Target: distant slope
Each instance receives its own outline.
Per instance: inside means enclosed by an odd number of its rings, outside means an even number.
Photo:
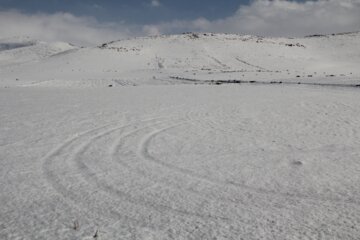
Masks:
[[[61,42],[48,43],[31,39],[27,37],[18,37],[16,38],[0,39],[0,67],[15,65],[31,62],[38,61],[42,59],[47,58],[55,54],[56,54],[71,50],[76,49],[76,47],[72,45],[67,43]]]
[[[185,83],[191,81],[230,80],[265,81],[288,81],[319,82],[335,82],[348,83],[359,82],[360,70],[360,33],[354,33],[323,36],[315,36],[295,39],[283,38],[266,38],[244,35],[197,33],[187,33],[189,34],[139,38],[110,42],[94,48],[84,48],[62,54],[56,54],[52,45],[45,45],[38,43],[34,45],[7,50],[16,60],[27,63],[19,66],[14,64],[2,69],[1,84],[10,86],[15,85],[27,86],[31,85],[58,86],[93,86]],[[73,48],[59,47],[60,53]],[[5,50],[0,52],[0,56],[3,60]],[[13,79],[21,79],[15,83]]]

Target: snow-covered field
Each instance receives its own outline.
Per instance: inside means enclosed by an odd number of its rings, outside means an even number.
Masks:
[[[333,239],[360,239],[360,90],[356,85],[360,84],[360,58],[359,33],[342,35],[297,39],[260,39],[248,36],[228,35],[202,36],[184,35],[130,40],[111,43],[99,48],[79,48],[63,43],[50,44],[27,40],[0,40],[0,239],[94,239],[94,234],[100,239]],[[219,80],[235,80],[253,83],[214,85]]]

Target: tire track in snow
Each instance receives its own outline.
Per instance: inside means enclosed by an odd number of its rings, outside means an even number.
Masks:
[[[85,178],[94,183],[97,188],[101,189],[106,192],[117,197],[119,197],[133,204],[142,206],[154,209],[160,212],[168,211],[173,213],[187,216],[191,216],[205,219],[224,220],[228,220],[227,218],[215,216],[196,213],[181,209],[174,208],[169,206],[157,203],[152,202],[147,200],[133,197],[129,194],[124,191],[117,189],[104,181],[102,181],[96,177],[96,173],[92,172],[90,168],[82,161],[80,159],[77,155],[82,155],[87,149],[92,142],[92,140],[82,146],[77,152],[73,159],[76,163],[78,168],[81,169],[81,173]],[[131,134],[156,126],[165,122],[160,122],[157,124],[153,124],[130,132],[125,136],[130,136]],[[93,140],[103,137],[113,131],[109,131],[99,135],[94,138]]]
[[[55,191],[57,193],[62,196],[63,202],[68,208],[73,209],[82,214],[86,216],[91,216],[92,219],[98,219],[99,214],[100,215],[104,213],[98,211],[97,208],[93,208],[89,209],[89,206],[78,200],[78,198],[70,191],[65,186],[60,183],[60,179],[68,176],[65,175],[59,176],[55,175],[58,169],[54,169],[52,165],[55,157],[60,157],[67,150],[71,150],[76,141],[103,129],[105,129],[117,123],[118,122],[114,122],[102,126],[85,131],[67,140],[63,143],[58,146],[52,151],[46,155],[43,159],[43,165],[42,167],[43,173],[48,183]],[[115,211],[111,211],[112,217],[118,219],[116,220],[122,219],[129,229],[129,233],[132,231],[131,226],[128,224],[131,223],[136,225],[145,224],[140,222],[136,219],[125,216]],[[108,222],[107,226],[109,226],[113,223],[110,221],[106,221]],[[73,218],[75,216],[69,216],[69,218]]]
[[[190,170],[182,168],[160,160],[152,156],[149,151],[149,147],[153,139],[158,135],[169,130],[180,126],[179,124],[168,127],[158,130],[154,131],[145,137],[140,144],[139,150],[139,154],[146,160],[150,161],[168,169],[196,179],[220,186],[229,186],[246,190],[257,194],[277,196],[288,198],[293,198],[303,200],[307,200],[327,202],[331,202],[336,204],[340,204],[344,203],[348,204],[352,204],[360,206],[360,202],[352,199],[327,198],[323,197],[313,197],[308,195],[287,193],[288,192],[280,192],[253,187],[243,184],[241,184],[229,181],[224,181],[200,174],[194,172]]]
[[[73,192],[76,190],[69,189],[68,185],[72,188],[80,181],[78,178],[69,185],[69,184],[64,183],[63,179],[77,177],[85,174],[80,171],[70,174],[67,173],[73,171],[72,168],[63,175],[60,174],[57,165],[53,166],[53,164],[61,164],[60,169],[65,164],[68,159],[76,160],[77,154],[81,155],[85,149],[97,140],[118,131],[120,131],[128,127],[136,126],[136,122],[150,122],[164,118],[161,117],[137,121],[132,123],[112,128],[108,130],[103,130],[115,124],[112,123],[86,131],[76,136],[69,139],[62,144],[61,144],[43,158],[43,172],[46,179],[53,189],[63,198],[64,202],[69,208],[74,209],[86,215],[89,215],[96,219],[100,216],[103,218],[105,213],[106,218],[116,219],[117,221],[121,220],[125,223],[129,222],[136,225],[145,225],[152,228],[146,220],[134,218],[135,217],[128,216],[122,212],[121,213],[112,208],[108,207],[106,209],[106,215],[104,209],[100,209],[96,206],[91,206],[91,199],[86,199],[90,201],[84,202],[84,196],[80,196],[84,189],[77,189],[78,192]],[[60,162],[53,161],[58,157],[62,161]],[[84,141],[83,138],[89,137],[90,135],[90,139]],[[71,154],[67,156],[68,149]],[[128,201],[129,204],[132,205],[131,201]],[[94,195],[97,191],[93,191]],[[110,226],[111,221],[108,221]],[[80,140],[79,144],[76,143]]]
[[[129,124],[118,126],[119,121],[114,121],[99,127],[93,128],[80,133],[66,140],[62,143],[56,147],[44,157],[43,156],[42,163],[43,161],[42,167],[43,173],[46,179],[51,180],[48,182],[53,182],[55,181],[50,181],[52,180],[55,173],[54,169],[51,169],[51,165],[54,161],[54,157],[59,157],[67,148],[71,148],[76,142],[77,141],[87,137],[88,135],[92,136],[91,135],[99,131],[99,135],[106,133],[109,134],[113,131],[117,131],[127,127],[133,125],[138,122],[143,122],[156,120],[163,119],[163,117],[154,117],[152,118],[140,120],[135,121]],[[107,131],[102,131],[102,130],[110,127],[114,125],[115,126],[117,126]]]
[[[138,174],[141,174],[142,177],[145,177],[150,180],[154,182],[163,184],[168,185],[172,187],[174,187],[180,190],[186,190],[199,196],[204,197],[209,197],[208,195],[204,195],[200,192],[197,191],[179,187],[178,185],[165,182],[161,181],[158,179],[154,179],[154,178],[151,173],[149,173],[143,170],[136,168],[133,167],[121,158],[117,158],[116,161],[118,163],[122,166],[127,168],[131,171]],[[146,128],[140,128],[142,129],[137,129],[129,132],[124,135],[121,136],[116,140],[111,152],[112,158],[115,159],[118,153],[121,148],[124,148],[124,144],[126,139],[145,129]],[[195,113],[191,112],[188,112],[185,118],[181,120],[182,122],[174,126],[179,126],[187,124],[191,124],[203,121],[203,115],[199,115],[198,111],[196,117],[192,116],[193,117],[189,117]],[[203,129],[207,129],[205,126]]]
[[[250,66],[258,69],[262,71],[271,72],[271,71],[262,67],[255,65],[252,64],[243,60],[238,57],[235,58],[235,59],[240,62],[248,66]]]
[[[216,64],[220,65],[223,69],[230,69],[230,67],[225,64],[215,57],[210,55],[208,55],[209,58],[213,60]]]
[[[47,180],[58,193],[68,202],[70,206],[75,205],[79,207],[84,212],[89,212],[83,209],[86,208],[90,208],[88,203],[83,204],[78,194],[74,194],[73,189],[70,189],[66,186],[74,186],[74,184],[70,184],[62,183],[61,178],[68,177],[76,177],[81,174],[88,182],[92,182],[98,188],[119,198],[119,197],[128,202],[132,205],[136,205],[154,209],[160,212],[171,212],[177,215],[197,217],[197,218],[227,221],[227,218],[214,216],[189,211],[182,209],[178,209],[168,206],[154,203],[145,199],[135,199],[126,193],[119,190],[108,184],[97,179],[96,173],[92,172],[81,159],[81,157],[87,150],[90,146],[100,139],[114,133],[114,132],[124,130],[129,127],[137,127],[137,122],[150,122],[164,118],[160,117],[147,120],[136,121],[136,122],[108,129],[112,124],[106,125],[86,131],[66,141],[51,152],[44,158],[43,171]],[[57,170],[55,166],[53,166],[55,158],[62,157],[65,153],[65,158],[69,158],[76,162],[76,165],[80,172],[76,172],[72,174],[63,176],[57,176]],[[132,218],[128,216],[121,215],[115,210],[111,210],[107,217],[122,219],[139,224],[138,219]],[[164,121],[152,124],[136,130],[134,132],[153,127],[164,122]],[[95,210],[100,215],[105,213],[103,212]],[[67,157],[66,154],[68,151],[72,154]],[[73,148],[75,144],[81,146]],[[146,224],[142,220],[140,224]],[[95,211],[91,208],[90,212]],[[91,139],[86,140],[89,136]],[[61,163],[65,163],[66,160]]]
[[[154,178],[153,174],[143,170],[137,168],[132,166],[122,159],[122,157],[117,157],[119,151],[123,146],[124,142],[123,141],[143,131],[151,128],[149,126],[130,131],[124,135],[120,135],[118,139],[116,140],[111,152],[112,159],[118,163],[123,167],[136,174],[140,174],[141,177],[149,180],[152,182],[171,187],[171,190],[176,190],[181,192],[185,191],[189,192],[185,195],[189,196],[191,195],[193,196],[191,202],[194,203],[194,196],[200,199],[201,204],[212,202],[213,203],[219,204],[223,202],[226,202],[233,205],[238,208],[242,203],[241,201],[235,201],[222,196],[216,196],[216,197],[211,194],[205,194],[201,192],[194,189],[185,188],[181,187],[177,184],[169,182],[161,180],[158,178]],[[184,210],[180,211],[180,213],[178,209],[169,210],[184,215],[193,216],[204,219],[220,220],[225,222],[234,221],[247,225],[252,224],[249,220],[245,220],[242,216],[237,216],[236,219],[232,218],[230,219],[226,217],[209,214],[200,214],[192,211],[188,211]],[[201,121],[201,120],[207,112],[200,113],[199,111],[193,112],[188,111],[184,118],[176,119],[181,123],[178,123],[174,126],[180,126],[194,122]],[[114,192],[114,189],[108,189],[110,192]],[[154,172],[157,176],[160,172]],[[174,121],[169,121],[169,123],[174,123]],[[140,138],[143,134],[139,134]],[[123,193],[118,192],[119,195]],[[162,204],[161,207],[165,207]],[[165,123],[163,122],[158,125]],[[93,174],[88,175],[92,176]],[[167,129],[170,127],[166,127]],[[109,186],[105,187],[109,188]]]

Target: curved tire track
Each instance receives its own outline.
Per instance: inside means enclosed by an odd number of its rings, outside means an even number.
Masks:
[[[136,123],[132,123],[111,128],[109,130],[101,131],[111,125],[106,125],[101,127],[92,129],[81,134],[66,141],[45,157],[43,168],[44,174],[51,185],[62,197],[72,205],[74,204],[83,208],[89,208],[89,203],[84,204],[82,203],[78,193],[74,193],[72,189],[68,189],[66,185],[61,180],[62,176],[58,176],[54,170],[53,161],[55,157],[60,155],[69,150],[71,150],[71,155],[66,158],[75,163],[76,169],[75,173],[67,176],[74,177],[82,176],[95,190],[94,193],[101,191],[113,197],[127,202],[131,205],[139,206],[152,209],[162,213],[171,213],[176,215],[196,217],[197,218],[219,221],[228,221],[228,219],[224,217],[194,212],[179,208],[176,208],[144,199],[134,197],[127,193],[98,178],[96,172],[93,172],[81,158],[81,157],[88,149],[92,145],[98,140],[116,132],[123,130],[129,127],[137,127]],[[137,224],[146,224],[146,222],[119,213],[112,209],[108,215],[111,218],[122,219],[125,221],[130,221]],[[152,123],[154,120],[163,118],[154,118],[156,119],[144,120],[139,122],[150,122],[150,125],[134,130],[127,134],[128,136],[136,132],[150,128],[168,121],[173,121],[172,119],[165,121],[161,121],[156,123]],[[72,150],[70,148],[75,144],[77,140],[90,136],[89,140],[81,141],[80,145]],[[69,166],[72,171],[75,170],[70,166]],[[93,208],[91,211],[98,211]],[[91,134],[99,132],[93,136]],[[101,214],[105,212],[98,212]],[[70,184],[72,187],[74,184]]]
[[[211,177],[202,175],[194,172],[193,171],[176,166],[160,160],[152,156],[149,152],[149,147],[153,139],[158,135],[170,129],[180,126],[179,124],[157,130],[152,132],[145,137],[140,145],[139,152],[143,159],[150,161],[168,169],[182,174],[192,178],[194,178],[213,184],[220,186],[230,186],[247,190],[254,193],[261,194],[279,196],[287,198],[294,198],[304,200],[313,200],[317,201],[330,202],[338,204],[344,203],[357,205],[360,206],[360,202],[351,199],[347,200],[332,198],[312,197],[307,195],[286,193],[282,192],[278,192],[264,189],[251,187],[247,185],[233,182],[226,181],[222,181]]]

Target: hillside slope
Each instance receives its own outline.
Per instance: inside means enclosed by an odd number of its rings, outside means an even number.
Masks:
[[[70,86],[91,86],[157,84],[169,84],[192,81],[229,80],[260,81],[292,81],[313,82],[324,82],[357,83],[360,72],[358,66],[360,62],[360,33],[341,34],[325,36],[315,36],[295,39],[281,38],[266,38],[250,36],[225,34],[200,34],[190,33],[188,34],[139,38],[110,42],[97,47],[77,49],[71,48],[62,48],[60,52],[71,49],[63,54],[54,54],[46,48],[40,48],[40,44],[0,52],[0,58],[3,59],[10,55],[24,64],[18,65],[16,61],[7,61],[7,64],[0,63],[2,75],[1,84],[10,86],[15,85],[27,86],[32,85]],[[30,53],[23,50],[31,48]],[[22,80],[14,82],[14,78]],[[37,59],[34,55],[41,55]]]
[[[27,37],[19,37],[17,38],[0,39],[0,68],[12,67],[12,69],[16,69],[17,66],[27,63],[33,63],[38,61],[49,57],[59,53],[72,50],[78,48],[68,43],[60,42],[48,43],[46,42],[34,40]]]

